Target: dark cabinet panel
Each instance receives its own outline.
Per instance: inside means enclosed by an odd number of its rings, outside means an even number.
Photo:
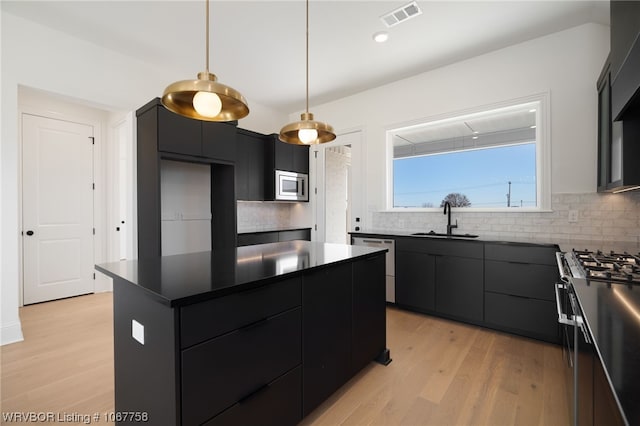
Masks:
[[[426,253],[406,251],[396,251],[395,278],[395,288],[396,304],[413,307],[419,310],[426,310],[431,311],[435,310],[435,256]]]
[[[307,174],[309,173],[309,146],[305,145],[293,145],[282,142],[278,139],[278,135],[273,134],[268,137],[267,163],[267,173],[271,173],[274,170],[281,170]]]
[[[236,161],[236,127],[234,124],[213,122],[202,122],[202,155],[209,158],[232,162]]]
[[[483,299],[484,292],[483,283],[483,261],[480,259],[460,258],[452,256],[437,256],[435,260],[436,280],[436,310],[441,313],[473,321],[480,321],[484,319],[483,312],[484,308]]]
[[[541,265],[550,265],[557,268],[555,253],[560,249],[556,246],[540,246],[532,245],[510,244],[485,243],[485,258],[491,260],[522,263],[533,263]]]
[[[552,342],[558,342],[558,328],[556,307],[555,302],[508,295],[498,293],[486,292],[485,297],[485,321],[488,325],[495,326],[499,328]]]
[[[353,284],[352,333],[352,369],[353,373],[360,370],[385,350],[386,340],[385,267],[385,256],[383,254],[373,258],[353,262]]]
[[[396,250],[423,252],[435,255],[464,257],[467,258],[475,258],[482,259],[484,255],[484,243],[479,241],[466,241],[458,239],[422,238],[410,237],[412,238],[400,238],[396,239]]]
[[[303,275],[303,304],[304,308],[303,325],[304,340],[303,345],[303,416],[309,413],[343,384],[351,375],[351,321],[352,295],[351,283],[352,269],[351,264],[343,264],[310,272]]]
[[[236,403],[247,399],[266,385],[301,363],[301,308],[296,308],[278,315],[252,324],[233,332],[182,351],[182,417],[184,425],[192,425],[201,424]]]
[[[211,420],[205,423],[205,426],[251,425],[270,426],[295,426],[301,419],[301,367],[297,367],[242,401],[236,404]]]
[[[155,111],[150,111],[137,116],[137,177],[138,245],[138,258],[152,257],[161,255],[160,178],[160,159],[158,153],[158,135],[157,116]]]
[[[611,44],[611,72],[612,94],[612,116],[615,120],[626,119],[625,109],[632,103],[638,104],[640,93],[640,2],[634,1],[624,1],[612,0],[610,4]]]
[[[487,260],[485,262],[485,290],[512,295],[541,299],[551,301],[555,300],[554,285],[559,279],[557,266],[532,264],[530,263],[518,263]]]
[[[260,201],[265,200],[265,146],[267,142],[264,135],[262,135],[242,129],[238,129],[237,140],[237,150],[236,169],[237,185],[237,200]]]
[[[292,171],[297,171],[293,170],[294,150],[294,145],[289,144],[279,141],[276,136],[274,139],[275,169],[279,170]]]
[[[202,133],[201,122],[196,120],[184,117],[167,110],[163,106],[158,106],[157,110],[158,118],[158,151],[197,156],[202,156],[202,150],[201,145],[202,137]]]
[[[243,246],[276,242],[278,241],[278,231],[272,232],[264,232],[254,233],[238,234],[238,247]]]
[[[181,308],[181,320],[180,324],[181,336],[181,348],[185,348],[282,312],[301,305],[301,277],[295,277],[247,291],[237,293]]]

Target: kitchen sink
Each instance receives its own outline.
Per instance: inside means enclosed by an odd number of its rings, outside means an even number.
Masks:
[[[478,236],[479,235],[467,234],[455,234],[449,235],[442,233],[436,233],[435,231],[431,231],[429,232],[419,232],[411,234],[411,235],[416,236],[439,236],[446,237],[467,238],[477,238]]]

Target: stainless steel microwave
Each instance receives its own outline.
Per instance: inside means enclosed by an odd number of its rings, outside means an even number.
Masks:
[[[291,201],[308,201],[308,175],[306,174],[291,172],[287,171],[275,170],[275,186],[276,190],[275,197],[276,200]]]

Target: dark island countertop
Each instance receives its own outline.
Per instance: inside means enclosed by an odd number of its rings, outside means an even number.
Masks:
[[[589,280],[572,278],[572,284],[579,302],[583,311],[583,315],[602,364],[617,398],[629,424],[636,425],[640,424],[640,408],[638,396],[640,392],[640,286],[636,285],[614,284]]]
[[[256,287],[272,280],[311,269],[377,255],[386,252],[387,249],[303,241],[291,241],[240,247],[230,249],[107,263],[96,265],[97,270],[113,278],[121,279],[141,288],[159,302],[171,306],[181,306]]]

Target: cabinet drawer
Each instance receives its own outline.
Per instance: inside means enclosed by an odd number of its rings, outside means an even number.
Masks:
[[[443,239],[424,237],[417,237],[413,238],[400,238],[396,239],[396,250],[423,252],[435,255],[452,256],[483,259],[483,248],[484,244],[481,242],[476,242],[447,239]]]
[[[494,325],[507,331],[555,342],[558,342],[558,328],[556,307],[554,302],[543,300],[531,299],[501,294],[485,292],[485,322],[490,325]]]
[[[559,280],[557,266],[496,261],[490,260],[485,260],[485,290],[505,294],[528,297],[552,301],[555,301],[554,284]]]
[[[294,426],[301,420],[301,406],[302,402],[301,393],[301,367],[297,367],[258,391],[232,406],[216,417],[205,423],[206,426],[249,425],[274,426]]]
[[[182,351],[182,417],[184,425],[201,424],[252,394],[286,372],[299,365],[301,361],[301,308],[296,308],[271,318],[252,324],[228,334]]]
[[[181,348],[183,349],[204,341],[263,319],[273,315],[301,305],[301,277],[295,277],[286,280],[254,289],[237,293],[184,307],[180,310],[181,320],[180,328],[181,334]]]
[[[556,265],[555,253],[560,250],[555,247],[540,246],[532,245],[504,244],[485,243],[485,259],[490,260],[494,260],[510,262],[531,263],[545,265]]]

